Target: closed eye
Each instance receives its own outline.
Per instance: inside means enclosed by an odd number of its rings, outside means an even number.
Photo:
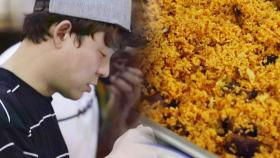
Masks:
[[[98,51],[104,59],[105,57],[106,59],[106,55],[101,51]]]

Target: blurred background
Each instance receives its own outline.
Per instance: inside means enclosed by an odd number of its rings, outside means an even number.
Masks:
[[[22,39],[20,33],[23,21],[25,15],[32,12],[33,6],[35,2],[35,0],[0,0],[0,54],[9,47]]]

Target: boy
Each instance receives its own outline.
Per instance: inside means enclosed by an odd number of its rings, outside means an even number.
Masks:
[[[131,0],[120,0],[116,1],[102,0],[95,1],[87,0],[65,0],[55,1],[37,0],[34,8],[34,12],[26,17],[23,29],[24,35],[24,39],[16,54],[7,62],[3,66],[0,70],[0,131],[1,135],[0,144],[0,157],[68,157],[68,151],[57,124],[56,117],[50,105],[51,99],[51,95],[55,92],[59,92],[64,96],[71,99],[76,99],[80,98],[83,92],[89,92],[91,89],[90,84],[96,84],[99,77],[104,77],[108,76],[110,59],[113,54],[120,46],[118,33],[125,31],[123,29],[129,30],[130,22]]]

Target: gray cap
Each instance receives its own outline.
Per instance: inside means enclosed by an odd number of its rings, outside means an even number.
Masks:
[[[131,10],[132,4],[131,0],[49,0],[48,9],[49,12],[52,13],[60,14],[70,16],[83,18],[98,21],[119,25],[128,30],[130,30],[131,20]],[[36,0],[34,11],[38,10],[38,6],[40,10],[40,6],[39,5],[48,3],[48,1],[42,0]],[[45,9],[44,7],[41,9]]]

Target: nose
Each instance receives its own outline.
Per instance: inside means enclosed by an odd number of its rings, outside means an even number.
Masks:
[[[104,63],[99,67],[98,72],[101,76],[99,76],[105,78],[109,76],[110,70],[110,63],[108,62],[109,63]]]

